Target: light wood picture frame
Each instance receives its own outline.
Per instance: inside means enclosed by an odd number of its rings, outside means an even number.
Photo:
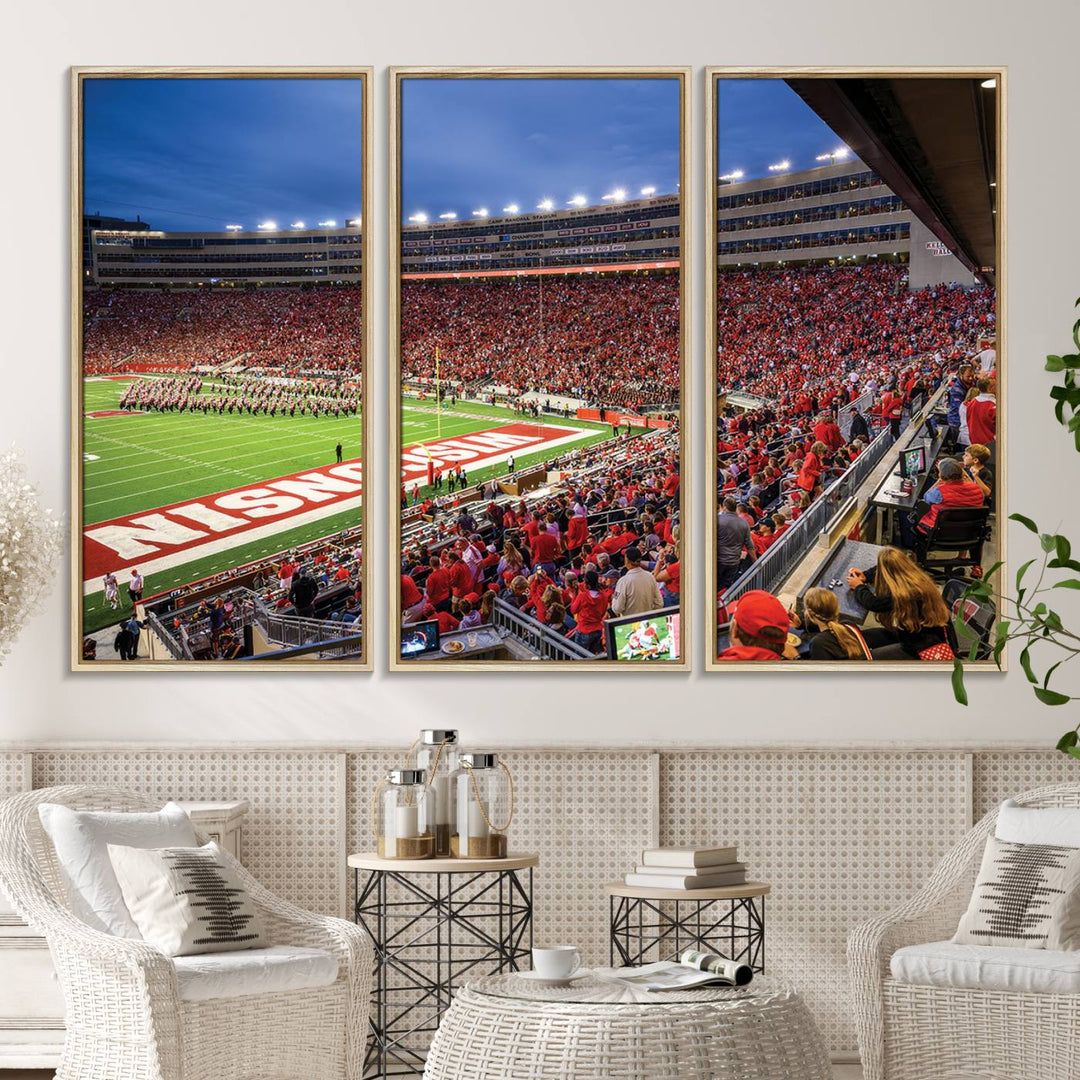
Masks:
[[[964,94],[970,89],[973,123],[981,123],[988,111],[993,117],[980,131],[967,133],[974,143],[989,145],[993,161],[969,162],[969,173],[981,166],[987,171],[994,223],[993,257],[987,265],[973,265],[966,251],[964,268],[993,283],[996,314],[992,346],[996,349],[997,433],[993,458],[996,479],[992,521],[1000,576],[1007,574],[1007,237],[1006,159],[1007,160],[1007,69],[999,64],[984,67],[708,67],[705,69],[705,175],[706,175],[705,386],[706,387],[705,671],[898,671],[940,675],[940,669],[953,661],[925,663],[914,659],[876,659],[870,664],[860,660],[791,661],[718,660],[718,654],[726,644],[727,610],[720,595],[716,525],[721,506],[719,443],[720,397],[728,387],[720,385],[719,356],[720,213],[718,206],[721,185],[730,185],[753,200],[758,190],[783,185],[787,176],[797,185],[810,181],[807,173],[817,163],[800,160],[797,166],[785,160],[775,162],[779,179],[744,176],[734,169],[720,178],[718,89],[724,80],[798,80],[804,88],[815,79],[811,95],[817,103],[830,99],[829,119],[839,140],[873,135],[866,118],[833,86],[842,80],[962,80]],[[886,490],[898,462],[898,451],[884,456],[822,526],[817,524],[803,554],[772,589],[786,607],[801,609],[802,598],[809,586],[845,588],[848,566],[838,571],[830,565],[834,555],[839,566],[844,554],[837,547],[857,523],[871,524],[866,515],[875,511],[868,494]],[[926,222],[913,213],[908,216],[921,227],[911,244],[920,243],[934,255],[956,256],[940,238],[943,204],[931,207]],[[823,176],[843,171],[844,154],[835,155],[829,146],[819,159]],[[965,669],[977,671],[999,671],[992,658],[965,659]],[[844,145],[846,160],[864,169],[855,148]],[[733,587],[770,587],[766,578],[750,584],[744,575]],[[775,264],[782,252],[767,253],[755,262]],[[933,411],[933,402],[914,416],[916,426]],[[784,158],[784,146],[767,147],[777,158]],[[903,172],[903,164],[892,155],[890,167]],[[940,146],[926,149],[927,158],[940,151]],[[970,639],[960,639],[965,658]],[[1001,671],[1007,668],[1007,655],[1001,655]],[[961,82],[949,85],[959,95]]]
[[[693,638],[689,572],[692,562],[690,386],[690,247],[689,236],[691,68],[683,67],[618,68],[492,67],[403,67],[390,69],[390,162],[389,183],[390,319],[389,426],[390,432],[389,599],[389,667],[391,671],[609,671],[613,670],[689,672],[692,664]],[[678,614],[679,658],[645,663],[584,656],[538,658],[549,646],[537,643],[529,655],[484,659],[456,658],[440,651],[438,660],[417,656],[403,659],[402,598],[401,590],[403,502],[411,499],[402,474],[402,407],[404,383],[401,372],[404,258],[402,253],[404,212],[412,216],[415,208],[402,206],[404,89],[409,80],[675,80],[678,86],[678,167],[679,279],[678,284],[679,426],[678,468],[679,482],[679,549],[681,588]],[[425,473],[433,456],[428,447],[425,457],[416,455],[422,479],[411,484],[435,479],[435,464]],[[442,406],[433,382],[429,379],[426,387],[441,414]],[[434,253],[437,239],[433,223],[426,243]],[[555,209],[549,200],[536,207],[545,214]],[[581,214],[590,212],[587,205],[573,199],[568,205],[583,207]],[[661,620],[660,635],[673,624]],[[657,633],[655,625],[642,631],[645,635]],[[635,416],[628,421],[636,425],[645,421]],[[501,273],[517,277],[516,271],[503,269]],[[570,199],[570,191],[559,194],[561,199]],[[524,494],[523,485],[509,490]],[[418,436],[418,445],[430,438]],[[616,190],[619,202],[626,196]]]
[[[72,67],[71,88],[71,668],[74,671],[371,671],[372,659],[370,530],[362,481],[372,444],[373,320],[373,67]],[[140,196],[123,196],[137,170],[172,160],[159,143],[123,142],[125,102],[131,95],[110,99],[112,138],[108,191],[84,191],[88,86],[156,89],[170,80],[196,96],[199,111],[189,114],[229,120],[204,139],[191,139],[183,165],[192,194],[204,203],[148,208]],[[85,395],[89,378],[145,387],[136,391],[159,428],[173,420],[160,448],[148,447],[138,432],[88,432],[88,423],[133,424],[115,390],[99,385],[93,403]],[[271,148],[309,125],[328,135],[300,184],[277,172]],[[235,191],[236,217],[209,225],[209,189],[227,188],[238,159],[248,158],[246,190]],[[279,576],[281,557],[321,582],[307,618],[288,600],[289,580]],[[140,623],[137,660],[113,659],[113,619],[136,614]],[[262,220],[289,199],[287,211],[322,207],[324,198],[349,202],[318,223]],[[113,464],[119,484],[109,494],[93,482],[90,467],[105,457],[91,443],[132,455]],[[84,296],[94,290],[106,306],[86,309],[88,324],[115,318],[102,333],[95,331],[93,357],[84,354]],[[203,233],[188,228],[150,229],[143,217],[202,218]],[[137,305],[148,305],[159,327],[188,339],[156,345]],[[208,423],[233,417],[238,431],[193,445]],[[116,611],[105,610],[103,571],[115,572],[119,594]],[[142,600],[133,607],[127,584],[140,560],[144,564]],[[159,461],[158,484],[142,486],[139,476],[147,461]],[[96,632],[104,657],[87,658],[83,640]],[[189,407],[201,392],[213,391],[227,403]],[[180,384],[172,401],[157,379],[192,380],[186,389]],[[86,198],[116,205],[105,219]],[[263,449],[251,444],[252,428],[266,431]],[[116,526],[116,532],[87,533],[92,525]],[[235,141],[220,163],[214,149]],[[225,613],[209,619],[218,595]],[[141,116],[132,132],[152,130]],[[350,159],[355,163],[356,189],[351,188]]]

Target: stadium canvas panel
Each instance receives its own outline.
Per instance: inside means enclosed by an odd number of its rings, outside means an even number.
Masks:
[[[688,69],[426,69],[392,69],[391,416],[391,670],[690,670],[688,517],[686,257]]]
[[[708,69],[707,357],[709,469],[707,669],[913,671],[963,655],[993,671],[996,610],[962,596],[970,581],[1004,573],[1005,465],[1004,385],[1005,71],[1000,69],[796,70]]]
[[[73,110],[73,536],[72,663],[76,670],[109,669],[370,670],[365,602],[368,591],[364,498],[370,339],[367,223],[370,204],[371,69],[76,69],[72,76]]]

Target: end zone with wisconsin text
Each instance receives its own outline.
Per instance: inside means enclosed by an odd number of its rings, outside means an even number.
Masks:
[[[85,594],[101,590],[101,576],[108,571],[121,573],[137,567],[146,576],[257,541],[362,505],[362,464],[357,460],[306,471],[85,526],[83,573]],[[517,456],[582,440],[593,433],[587,429],[545,425],[511,424],[467,435],[412,445],[402,451],[402,479],[425,483],[429,456],[435,466],[444,468],[461,462],[467,469],[481,468]]]

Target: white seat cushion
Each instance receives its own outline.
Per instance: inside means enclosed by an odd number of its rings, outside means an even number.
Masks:
[[[939,941],[900,948],[892,955],[890,966],[893,978],[902,983],[943,987],[1031,993],[1062,994],[1080,993],[1080,951],[1064,951],[1010,947],[970,945]]]
[[[227,998],[284,991],[295,991],[327,986],[337,980],[338,962],[331,954],[321,950],[287,946],[275,946],[270,948],[181,956],[174,958],[181,1000],[202,1001],[214,998]]]

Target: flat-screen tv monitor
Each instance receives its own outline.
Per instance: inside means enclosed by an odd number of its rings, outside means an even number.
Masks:
[[[439,624],[437,620],[430,620],[402,627],[400,640],[401,658],[406,659],[426,655],[437,651],[439,647]]]
[[[666,661],[679,659],[681,654],[680,629],[680,613],[676,607],[657,611],[607,620],[605,626],[607,658],[612,660],[629,661]]]
[[[926,471],[926,449],[924,444],[902,450],[900,456],[900,474],[902,478],[913,478],[923,475]]]

